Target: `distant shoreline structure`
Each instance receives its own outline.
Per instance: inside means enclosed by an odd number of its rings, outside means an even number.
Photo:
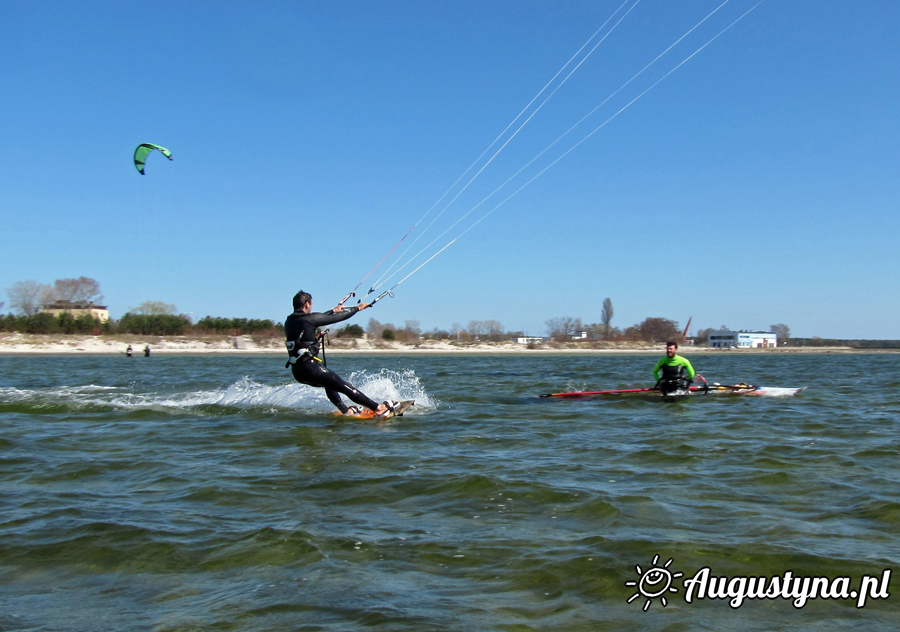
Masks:
[[[168,337],[119,334],[106,336],[71,335],[0,334],[0,355],[21,354],[118,354],[125,356],[129,345],[140,351],[149,346],[153,354],[285,354],[283,341],[279,338],[246,336],[172,336]],[[543,355],[594,354],[638,354],[659,355],[665,352],[665,343],[617,342],[565,343],[546,343],[531,346],[510,342],[490,342],[468,343],[449,341],[421,341],[417,343],[381,341],[373,342],[357,339],[335,339],[330,341],[326,349],[326,354],[517,354]],[[805,346],[735,349],[684,345],[681,351],[686,355],[709,354],[730,354],[857,353],[900,353],[900,348],[893,347]]]

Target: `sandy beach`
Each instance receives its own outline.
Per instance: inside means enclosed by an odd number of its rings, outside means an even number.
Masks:
[[[118,335],[110,336],[62,335],[35,335],[8,333],[0,336],[0,354],[124,354],[130,344],[135,356],[143,355],[145,347],[150,346],[151,354],[260,353],[285,354],[282,339],[246,336],[167,337]],[[659,354],[665,353],[665,345],[635,342],[543,343],[531,347],[510,341],[495,343],[482,342],[470,343],[465,342],[424,340],[417,343],[338,339],[329,341],[326,352],[335,354],[348,353],[384,354],[411,353],[456,354],[466,353],[483,354]],[[684,346],[681,351],[686,354],[709,353],[713,354],[730,353],[898,353],[897,349],[858,349],[847,347],[782,347],[775,349],[714,349],[701,346]]]

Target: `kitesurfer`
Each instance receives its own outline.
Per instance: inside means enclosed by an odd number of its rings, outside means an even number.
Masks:
[[[677,354],[678,346],[677,342],[669,341],[666,345],[666,356],[658,361],[654,369],[654,378],[658,381],[656,386],[664,395],[678,391],[687,391],[696,373],[689,360]]]
[[[328,399],[344,414],[358,414],[362,411],[358,406],[347,407],[339,395],[344,394],[355,403],[374,411],[376,415],[383,415],[391,410],[394,402],[377,403],[325,366],[323,360],[318,357],[320,353],[320,344],[316,328],[347,320],[358,312],[371,306],[367,303],[361,303],[357,306],[345,307],[341,304],[325,313],[312,312],[312,296],[308,293],[300,291],[293,298],[294,312],[287,317],[284,327],[289,358],[286,366],[290,366],[295,380],[303,384],[324,388]]]

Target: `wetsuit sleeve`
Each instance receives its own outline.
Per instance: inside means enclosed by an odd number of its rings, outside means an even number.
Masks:
[[[679,356],[680,364],[686,368],[689,380],[695,378],[696,373],[692,365],[689,360],[683,357]]]
[[[668,358],[663,356],[657,363],[654,369],[654,379],[658,381],[660,377],[659,372],[660,374],[660,369],[665,362]]]
[[[324,313],[312,313],[308,315],[307,320],[315,327],[319,327],[332,324],[346,320],[356,314],[360,310],[355,306],[350,307],[346,307],[342,313],[335,313],[331,310]]]

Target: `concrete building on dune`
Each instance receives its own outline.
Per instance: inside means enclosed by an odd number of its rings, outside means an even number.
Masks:
[[[708,338],[708,346],[712,348],[772,348],[777,347],[777,334],[770,332],[721,330],[710,332]]]
[[[109,320],[109,312],[106,306],[97,305],[92,302],[57,301],[44,305],[41,311],[47,313],[57,316],[63,313],[69,313],[75,318],[87,315],[98,319],[101,324]]]

